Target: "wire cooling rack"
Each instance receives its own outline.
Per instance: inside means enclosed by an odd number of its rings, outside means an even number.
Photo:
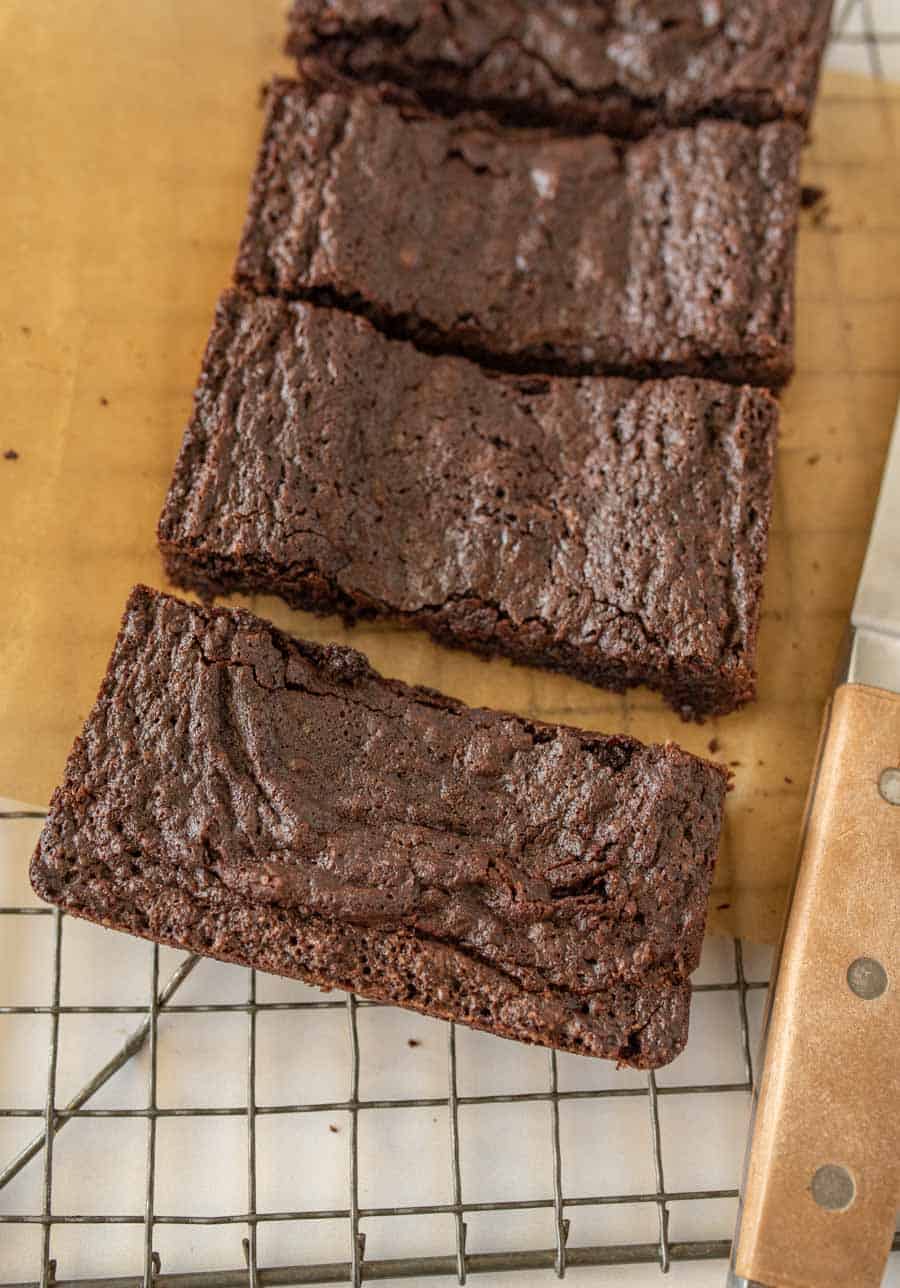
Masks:
[[[42,1168],[41,1212],[0,1214],[0,1225],[32,1225],[40,1227],[40,1283],[95,1288],[125,1283],[158,1288],[224,1288],[231,1285],[360,1283],[364,1280],[452,1275],[462,1284],[474,1272],[549,1268],[562,1278],[569,1267],[625,1265],[656,1261],[664,1273],[673,1261],[725,1258],[729,1240],[672,1240],[669,1231],[671,1205],[737,1198],[736,1188],[667,1189],[659,1103],[664,1097],[737,1096],[748,1099],[754,1075],[747,996],[766,988],[766,981],[745,978],[743,948],[737,940],[731,945],[731,978],[698,984],[696,994],[731,994],[737,1001],[736,1041],[743,1075],[739,1080],[661,1084],[653,1074],[612,1077],[608,1085],[577,1089],[561,1088],[558,1054],[547,1051],[545,1089],[477,1095],[460,1093],[458,1033],[454,1024],[445,1024],[446,1092],[433,1097],[367,1098],[360,1095],[361,1059],[358,1018],[363,1010],[388,1010],[350,995],[268,1002],[257,999],[257,973],[247,970],[244,1001],[184,1004],[177,995],[202,959],[187,955],[168,977],[162,978],[159,947],[146,944],[148,1001],[143,1005],[62,1005],[64,930],[71,923],[59,910],[41,906],[1,906],[1,918],[49,919],[52,925],[49,995],[45,1005],[0,1005],[0,1016],[48,1016],[49,1044],[46,1069],[29,1071],[36,1101],[43,1092],[43,1105],[0,1109],[0,1119],[32,1119],[37,1131],[9,1161],[0,1157],[0,1194],[29,1164]],[[159,1125],[165,1119],[224,1117],[244,1120],[246,1147],[246,1209],[225,1215],[195,1216],[158,1211],[156,1200],[159,1171],[157,1144]],[[345,1207],[267,1211],[258,1210],[257,1126],[264,1116],[306,1114],[345,1116],[348,1121],[345,1183],[349,1201]],[[448,1131],[445,1143],[451,1201],[400,1206],[364,1206],[360,1199],[359,1117],[371,1113],[446,1108]],[[130,1213],[57,1213],[54,1209],[54,1147],[64,1129],[78,1119],[137,1119],[146,1129],[143,1210]],[[471,1106],[546,1105],[550,1164],[544,1198],[467,1201],[463,1185],[460,1118]],[[258,1025],[261,1016],[274,1012],[306,1013],[342,1010],[346,1021],[346,1095],[323,1101],[260,1103],[257,1094]],[[649,1192],[566,1193],[566,1165],[560,1127],[561,1107],[572,1101],[612,1102],[640,1100],[646,1108],[646,1145],[656,1186]],[[207,1104],[164,1108],[158,1098],[160,1028],[177,1015],[236,1014],[246,1018],[244,1104],[229,1106]],[[108,1226],[114,1224],[143,1228],[143,1278],[65,1279],[53,1254],[53,1232],[62,1226]],[[117,1051],[61,1106],[57,1097],[61,1016],[134,1016],[138,1023]],[[162,1226],[242,1226],[243,1268],[167,1275],[154,1245]],[[269,1223],[345,1222],[349,1255],[346,1261],[263,1268],[259,1254],[259,1230]],[[362,1221],[403,1216],[451,1218],[455,1245],[449,1254],[366,1260]],[[521,1211],[550,1209],[556,1245],[545,1249],[481,1252],[467,1251],[467,1215]],[[570,1213],[576,1208],[649,1205],[656,1210],[658,1236],[655,1241],[569,1246]],[[94,1108],[91,1099],[142,1051],[148,1052],[145,1104],[134,1108]],[[27,817],[41,818],[35,811],[0,813],[0,825]]]
[[[693,1030],[705,999],[734,1002],[732,1036],[719,1022],[713,1046],[694,1033],[690,1047],[703,1052],[689,1067],[718,1073],[714,1079],[610,1073],[585,1086],[571,1069],[600,1063],[513,1047],[522,1066],[538,1056],[544,1063],[540,1078],[531,1062],[527,1090],[465,1090],[467,1063],[460,1050],[472,1037],[452,1024],[433,1027],[445,1045],[443,1089],[433,1096],[360,1094],[371,1046],[360,1042],[361,1016],[376,1016],[378,1036],[390,1022],[388,1009],[348,996],[315,994],[298,986],[292,999],[266,1000],[256,972],[245,971],[243,1000],[184,1002],[199,959],[189,955],[169,969],[170,954],[146,944],[145,1002],[129,1004],[63,1004],[65,945],[76,928],[58,910],[19,903],[0,907],[0,949],[9,938],[8,926],[49,925],[50,970],[45,1003],[5,1005],[5,977],[0,973],[0,1022],[21,1017],[46,1022],[48,1039],[41,1068],[25,1060],[15,1071],[27,1104],[6,1104],[0,1080],[0,1128],[22,1119],[36,1130],[8,1156],[0,1151],[0,1275],[5,1234],[28,1227],[39,1240],[25,1271],[30,1288],[194,1288],[341,1283],[451,1275],[462,1285],[474,1273],[547,1269],[561,1278],[576,1267],[656,1264],[664,1274],[674,1262],[725,1259],[731,1250],[729,1237],[672,1237],[671,1218],[724,1202],[717,1228],[731,1229],[737,1185],[715,1188],[666,1182],[667,1175],[684,1175],[683,1158],[667,1147],[661,1107],[674,1097],[681,1118],[691,1117],[687,1105],[739,1105],[731,1130],[743,1147],[742,1122],[754,1084],[753,1052],[767,980],[745,974],[743,946],[736,940],[718,960],[718,971],[695,986]],[[158,1199],[167,1173],[160,1161],[160,1133],[167,1124],[235,1120],[245,1139],[244,1203],[237,1210],[200,1215],[164,1210]],[[361,1123],[406,1111],[444,1113],[447,1201],[376,1205],[364,1201],[368,1152],[360,1144]],[[260,1124],[324,1118],[337,1136],[344,1157],[343,1205],[288,1208],[260,1201]],[[90,1211],[91,1174],[82,1178],[79,1210],[59,1211],[60,1166],[53,1163],[62,1134],[84,1120],[98,1130],[101,1120],[129,1121],[144,1133],[141,1154],[143,1203],[126,1212]],[[346,1079],[346,1095],[291,1100],[288,1096],[260,1099],[260,1025],[277,1016],[293,1015],[305,1025],[321,1012],[344,1016],[343,1069],[335,1058],[335,1079]],[[243,1023],[244,1074],[240,1104],[161,1104],[160,1069],[173,1053],[166,1047],[179,1016],[196,1025],[204,1014]],[[546,1166],[519,1191],[543,1191],[532,1197],[474,1198],[464,1162],[467,1115],[483,1110],[495,1116],[504,1108],[546,1112]],[[838,0],[830,57],[843,68],[900,80],[900,25],[897,0]],[[597,1183],[583,1158],[612,1152],[599,1122],[604,1106],[621,1119],[629,1108],[641,1110],[650,1188]],[[63,1231],[81,1231],[84,1245],[117,1225],[141,1233],[137,1261],[102,1277],[70,1277],[55,1241]],[[82,1053],[90,1072],[60,1105],[61,1024],[76,1016],[114,1019],[129,1032],[106,1059]],[[366,1225],[403,1217],[444,1219],[448,1235],[446,1250],[432,1255],[366,1256]],[[230,1268],[194,1269],[207,1261],[190,1258],[190,1273],[172,1273],[159,1256],[159,1241],[175,1227],[224,1229],[236,1253]],[[496,1238],[500,1217],[541,1212],[550,1219],[548,1246],[523,1250],[520,1239]],[[313,1261],[310,1227],[337,1223],[343,1228],[344,1258]],[[103,1094],[124,1072],[139,1070],[145,1081],[139,1106],[108,1107]],[[35,1168],[41,1175],[33,1210],[9,1211],[3,1200]],[[633,1237],[639,1221],[613,1222],[613,1215],[655,1212],[656,1238]],[[277,1266],[260,1249],[264,1232],[288,1231]],[[604,1214],[605,1225],[585,1228],[604,1237],[572,1238],[571,1226],[591,1212]],[[565,1119],[579,1104],[592,1115],[588,1140]],[[0,833],[24,819],[43,817],[37,811],[0,811]],[[482,1251],[471,1248],[471,1225],[481,1218],[490,1222]],[[394,1151],[391,1138],[379,1157],[378,1187],[384,1187]],[[695,1148],[705,1158],[701,1136],[722,1130],[700,1115]],[[307,1165],[311,1191],[317,1161],[314,1150]],[[627,1150],[641,1138],[632,1118]],[[301,1182],[293,1193],[302,1201],[308,1188]],[[0,1075],[5,1043],[0,1029]]]

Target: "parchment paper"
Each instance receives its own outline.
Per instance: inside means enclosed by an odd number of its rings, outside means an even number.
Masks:
[[[283,0],[102,0],[6,0],[0,9],[0,164],[4,170],[0,207],[0,521],[0,792],[44,804],[97,690],[128,590],[137,579],[163,586],[154,527],[179,443],[216,298],[230,276],[261,122],[259,86],[287,64],[280,55]],[[760,699],[744,712],[701,726],[684,724],[648,691],[619,698],[566,679],[441,649],[422,636],[384,627],[343,628],[260,598],[250,605],[296,634],[355,643],[386,674],[436,687],[468,701],[606,731],[628,730],[644,740],[670,739],[731,764],[736,775],[711,911],[711,927],[763,940],[777,937],[822,708],[860,566],[900,380],[900,89],[833,72],[825,76],[804,181],[826,188],[824,203],[803,213],[798,284],[798,373],[785,397],[776,504],[760,651]]]

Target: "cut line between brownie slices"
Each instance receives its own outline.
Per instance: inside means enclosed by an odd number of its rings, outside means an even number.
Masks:
[[[486,347],[480,339],[470,337],[467,328],[467,313],[460,314],[456,325],[449,330],[442,330],[414,312],[391,313],[357,293],[342,294],[333,287],[259,290],[253,282],[236,271],[236,287],[263,298],[276,298],[288,303],[303,303],[334,310],[363,319],[387,339],[410,343],[423,354],[434,357],[459,357],[468,360],[488,373],[537,378],[552,376],[561,378],[610,377],[644,381],[684,377],[717,381],[738,386],[747,385],[770,391],[777,396],[793,375],[793,366],[773,372],[771,366],[715,353],[705,355],[700,366],[692,362],[599,363],[563,358],[550,347],[511,353],[498,352]]]

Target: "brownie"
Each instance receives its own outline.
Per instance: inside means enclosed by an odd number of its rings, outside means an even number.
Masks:
[[[613,689],[646,682],[686,715],[728,712],[755,693],[754,658],[771,499],[777,404],[764,391],[683,377],[640,383],[616,377],[525,377],[487,372],[465,358],[430,356],[341,311],[231,291],[219,303],[190,422],[158,529],[169,577],[208,596],[236,590],[277,594],[298,608],[341,612],[347,620],[382,614],[425,629],[447,642],[556,669]]]
[[[705,116],[736,118],[755,124],[785,118],[807,123],[811,111],[832,8],[831,0],[606,0],[496,0],[480,5],[454,0],[295,0],[290,16],[287,48],[307,75],[329,84],[378,84],[389,92],[410,92],[433,109],[448,112],[487,110],[506,123],[639,135],[656,126],[689,124]]]
[[[723,771],[672,746],[652,746],[465,706],[433,692],[380,678],[354,649],[296,641],[248,612],[204,609],[139,586],[132,593],[99,698],[74,746],[30,868],[35,891],[68,912],[176,947],[450,1018],[509,1037],[651,1067],[674,1058],[686,1040],[690,973],[698,960],[726,784]]]
[[[792,367],[794,251],[798,205],[797,165],[803,134],[795,124],[771,124],[756,128],[716,120],[627,144],[602,135],[579,137],[477,129],[457,121],[422,115],[363,94],[314,93],[308,86],[275,81],[236,270],[237,282],[259,293],[313,299],[365,313],[382,328],[432,349],[462,351],[483,362],[523,370],[636,375],[689,374],[779,386]]]

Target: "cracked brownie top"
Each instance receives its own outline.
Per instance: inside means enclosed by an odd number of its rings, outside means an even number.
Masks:
[[[575,671],[608,664],[664,687],[675,684],[677,701],[697,711],[733,704],[751,693],[761,578],[765,558],[777,407],[763,391],[686,378],[645,382],[614,378],[544,378],[489,374],[465,359],[428,356],[339,311],[231,292],[219,304],[195,406],[160,524],[160,543],[175,580],[212,592],[234,585],[290,595],[351,615],[378,613],[399,616],[477,646],[515,634],[522,657],[539,663],[564,646]]]
[[[257,292],[331,302],[368,315],[383,328],[434,349],[461,351],[487,363],[516,369],[644,375],[684,373],[778,385],[791,373],[793,336],[792,287],[798,199],[797,167],[803,134],[797,125],[773,124],[756,129],[715,120],[626,144],[598,134],[576,139],[526,131],[492,132],[383,103],[369,95],[318,94],[292,81],[276,81],[274,85],[236,270],[237,281]]]
[[[651,746],[477,709],[377,676],[355,650],[302,643],[245,612],[201,609],[139,586],[132,594],[101,693],[70,758],[31,869],[37,891],[80,916],[267,968],[287,969],[301,933],[308,947],[293,962],[294,972],[383,995],[383,981],[357,964],[358,979],[323,970],[337,935],[356,937],[389,974],[406,952],[418,952],[419,995],[404,1000],[428,1009],[429,961],[435,962],[435,990],[448,973],[511,1002],[562,1007],[590,1042],[592,1004],[603,1017],[617,997],[631,1017],[624,1041],[670,1003],[699,955],[708,889],[719,837],[724,772],[673,747]]]
[[[287,48],[308,75],[330,82],[377,84],[386,90],[411,92],[434,109],[449,112],[482,109],[514,124],[549,124],[571,130],[599,129],[634,136],[661,124],[687,124],[703,116],[718,115],[754,123],[782,118],[807,122],[812,105],[831,12],[831,0],[492,0],[488,4],[459,0],[293,0]]]

